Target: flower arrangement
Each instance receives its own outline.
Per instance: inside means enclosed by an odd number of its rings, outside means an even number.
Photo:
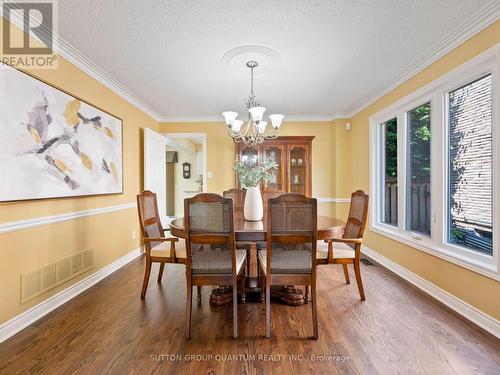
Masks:
[[[257,187],[261,181],[268,181],[272,175],[272,169],[276,170],[278,166],[274,161],[270,160],[265,160],[261,165],[251,166],[247,164],[240,160],[237,160],[234,166],[234,169],[240,181],[242,188],[247,189],[253,187]]]

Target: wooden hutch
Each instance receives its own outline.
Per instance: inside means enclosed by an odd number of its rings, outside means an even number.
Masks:
[[[273,173],[271,180],[261,186],[261,189],[274,191],[299,193],[308,196],[312,196],[312,141],[315,136],[282,136],[272,140],[267,140],[259,145],[246,145],[242,143],[236,143],[236,153],[242,161],[251,165],[256,165],[266,159],[274,160],[278,164],[278,168]],[[235,187],[241,188],[238,178],[236,177]]]

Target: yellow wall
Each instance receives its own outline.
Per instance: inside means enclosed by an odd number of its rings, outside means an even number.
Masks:
[[[335,189],[336,178],[335,177],[337,165],[336,160],[337,155],[335,137],[339,129],[345,129],[342,125],[346,122],[340,119],[333,122],[285,122],[280,130],[280,135],[300,135],[315,136],[313,141],[312,164],[313,196],[322,198],[337,197]],[[208,179],[207,191],[222,194],[223,191],[234,187],[234,172],[232,168],[235,160],[235,147],[234,143],[227,133],[227,126],[223,123],[208,122],[210,123],[160,123],[160,133],[207,133],[207,170],[213,173],[212,179]],[[319,213],[331,215],[335,214],[335,205],[331,203],[319,203]],[[344,197],[350,196],[342,191]]]
[[[0,324],[19,314],[82,278],[86,277],[115,260],[140,246],[140,236],[136,209],[125,210],[42,226],[30,229],[0,234]],[[124,194],[94,197],[57,199],[0,204],[0,224],[15,221],[135,202],[135,196],[142,188],[143,164],[142,153],[143,127],[149,127],[157,131],[159,125],[156,121],[68,62],[61,58],[57,70],[35,70],[31,73],[109,112],[123,120],[124,180]],[[69,255],[90,248],[94,249],[94,269],[22,305],[20,303],[20,275],[56,261]],[[137,231],[137,238],[132,240],[131,231]]]
[[[489,48],[500,42],[500,21],[497,22],[470,39],[448,54],[356,115],[350,120],[353,127],[352,131],[347,133],[348,142],[352,150],[350,154],[350,167],[344,171],[345,188],[349,189],[362,188],[369,191],[369,117],[379,111],[423,86]],[[387,238],[367,230],[365,245],[377,252],[461,299],[467,302],[495,318],[500,319],[500,283],[469,270]]]

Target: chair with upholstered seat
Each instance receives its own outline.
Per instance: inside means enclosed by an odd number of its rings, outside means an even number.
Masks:
[[[273,189],[265,188],[267,189],[263,189],[262,192],[263,206],[267,208],[268,204],[269,199],[275,198],[283,194],[284,194],[284,192]]]
[[[223,197],[226,198],[231,198],[233,201],[233,206],[234,208],[239,207],[243,207],[244,205],[246,195],[246,191],[241,189],[230,189],[223,192]]]
[[[233,337],[238,338],[237,309],[238,278],[244,283],[244,267],[246,260],[246,250],[236,250],[233,211],[233,200],[229,198],[224,198],[218,195],[205,193],[184,200],[184,220],[186,235],[186,278],[187,290],[186,313],[186,338],[190,338],[191,333],[192,287],[204,285],[230,285],[233,289]]]
[[[363,191],[359,190],[351,194],[351,203],[347,221],[342,238],[334,238],[326,240],[327,246],[319,246],[317,252],[317,264],[342,264],[346,283],[350,284],[347,264],[353,264],[357,283],[361,300],[365,300],[364,290],[361,277],[360,266],[360,258],[362,241],[366,225],[369,200],[369,196]]]
[[[137,195],[137,200],[139,219],[144,242],[145,253],[146,257],[146,265],[144,279],[141,294],[141,298],[144,300],[148,284],[152,263],[155,262],[160,263],[160,267],[157,281],[161,283],[165,263],[185,263],[186,253],[183,247],[176,249],[175,245],[179,240],[174,237],[165,237],[165,232],[162,226],[158,211],[156,194],[147,190],[142,193]]]
[[[272,285],[302,285],[311,286],[312,296],[313,338],[318,339],[317,299],[316,294],[316,254],[317,232],[317,200],[298,194],[288,193],[268,200],[267,223],[267,241],[266,250],[261,250],[258,256],[260,269],[265,280],[266,318],[266,337],[270,337],[270,289]]]

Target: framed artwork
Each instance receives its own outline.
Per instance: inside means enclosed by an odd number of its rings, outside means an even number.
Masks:
[[[64,197],[68,197],[123,193],[122,146],[122,120],[84,101],[16,69],[5,66],[0,69],[0,202]]]

